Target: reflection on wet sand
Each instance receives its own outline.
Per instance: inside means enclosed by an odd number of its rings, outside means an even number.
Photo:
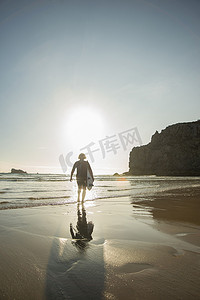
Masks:
[[[200,207],[200,189],[198,188],[193,189],[177,190],[173,190],[166,192],[159,193],[151,197],[146,198],[145,200],[137,201],[137,206],[139,205],[143,211],[150,212],[154,219],[159,220],[180,222],[189,223],[200,225],[199,211]],[[135,202],[132,203],[135,205]]]
[[[82,201],[80,210],[80,202],[78,202],[77,207],[77,219],[78,217],[76,228],[72,226],[72,223],[70,223],[70,231],[71,235],[74,240],[72,243],[81,250],[84,250],[86,247],[89,241],[92,240],[92,234],[94,227],[94,225],[92,221],[87,222],[86,210]]]
[[[92,234],[94,226],[93,222],[87,222],[86,210],[83,203],[82,204],[78,203],[77,208],[77,223],[75,229],[70,223],[70,230],[73,240],[65,238],[58,238],[62,226],[59,227],[56,233],[52,243],[47,269],[46,274],[46,299],[98,299],[102,299],[102,295],[104,288],[105,273],[104,262],[104,256],[103,252],[104,246],[104,241],[100,240],[94,240],[92,244],[90,242],[90,248],[87,243],[92,240]],[[69,228],[69,222],[67,228]]]

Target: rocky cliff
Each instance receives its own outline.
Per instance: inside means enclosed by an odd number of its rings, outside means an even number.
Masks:
[[[200,176],[200,120],[196,121],[197,122],[180,123],[169,126],[160,133],[156,132],[152,137],[150,143],[146,145],[138,147],[134,147],[130,153],[129,166],[129,173],[132,175],[150,175],[173,176]]]

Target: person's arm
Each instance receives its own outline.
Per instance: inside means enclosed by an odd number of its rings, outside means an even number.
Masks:
[[[94,182],[94,179],[93,172],[89,163],[88,161],[88,168],[90,173],[93,180]]]
[[[70,180],[71,182],[72,180],[73,174],[75,170],[76,166],[76,162],[73,166],[71,173]]]

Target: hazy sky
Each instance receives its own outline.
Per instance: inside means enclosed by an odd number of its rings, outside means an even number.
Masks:
[[[80,150],[92,142],[95,150],[92,166],[96,174],[120,172],[127,171],[129,151],[134,145],[129,144],[125,151],[120,143],[118,133],[137,127],[143,144],[147,144],[156,130],[160,131],[170,124],[199,119],[200,105],[200,0],[134,0],[130,1],[48,0],[44,1],[0,0],[0,139],[1,143],[0,162],[0,172],[9,172],[11,167],[24,169],[30,172],[63,172],[58,158],[62,154],[64,158],[72,151],[71,162],[75,161]],[[118,147],[115,154],[100,141],[111,136],[117,139]],[[104,146],[105,154],[99,144]],[[66,172],[70,171],[69,165]]]

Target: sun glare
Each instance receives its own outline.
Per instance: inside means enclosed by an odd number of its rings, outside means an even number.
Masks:
[[[76,146],[79,145],[80,147],[85,145],[102,137],[104,124],[103,119],[100,113],[96,110],[90,107],[78,107],[70,112],[68,115],[66,128],[65,128],[67,136],[71,143]]]

